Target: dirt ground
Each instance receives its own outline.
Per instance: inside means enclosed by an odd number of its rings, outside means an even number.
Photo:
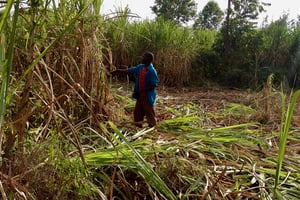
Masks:
[[[220,118],[215,118],[207,120],[210,124],[205,124],[206,128],[210,128],[227,126],[252,122],[258,122],[261,126],[260,128],[262,132],[267,134],[280,131],[280,127],[282,114],[282,98],[280,92],[274,91],[270,93],[263,90],[259,92],[256,92],[248,90],[242,90],[234,88],[221,88],[213,87],[211,88],[205,87],[199,88],[158,88],[157,90],[158,96],[157,103],[155,108],[157,116],[159,122],[173,117],[165,111],[167,107],[183,105],[191,102],[195,104],[206,113],[217,114],[223,112],[227,104],[233,103],[248,107],[253,108],[254,112],[252,113],[244,113],[245,116],[238,115],[236,118],[235,114],[223,116]],[[300,100],[299,100],[295,107],[290,128],[290,132],[296,133],[299,132],[300,122],[300,105],[299,107]],[[295,134],[287,147],[287,151],[291,151],[300,153],[300,144],[296,141]],[[171,134],[165,134],[169,136]]]
[[[281,104],[280,95],[276,93],[266,95],[264,91],[256,92],[248,90],[244,90],[233,88],[207,87],[191,88],[163,88],[161,87],[157,89],[158,97],[156,108],[157,115],[160,120],[164,120],[164,111],[165,107],[175,105],[182,105],[191,102],[198,105],[205,113],[218,113],[223,112],[227,104],[239,104],[242,106],[246,106],[256,111],[247,117],[242,119],[236,119],[231,122],[235,124],[240,123],[244,123],[252,121],[257,121],[262,123],[266,126],[273,126],[267,128],[278,128],[278,123],[280,123],[281,111]],[[229,124],[223,124],[226,125],[231,125]]]

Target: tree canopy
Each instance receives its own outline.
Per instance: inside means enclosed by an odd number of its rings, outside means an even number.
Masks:
[[[155,5],[150,7],[152,10],[157,16],[157,17],[161,17],[165,20],[170,21],[168,20],[174,21],[177,23],[186,23],[188,22],[196,16],[197,10],[197,5],[194,0],[155,0],[154,4]]]
[[[213,1],[209,1],[205,6],[201,12],[200,11],[195,22],[194,27],[195,28],[200,26],[201,28],[208,29],[217,29],[220,25],[223,19],[224,14],[223,12],[220,8],[217,2]]]

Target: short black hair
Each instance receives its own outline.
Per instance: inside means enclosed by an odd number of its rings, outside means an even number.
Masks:
[[[152,62],[154,58],[154,57],[153,53],[147,51],[147,52],[144,53],[143,56],[145,59],[148,59],[146,60]]]

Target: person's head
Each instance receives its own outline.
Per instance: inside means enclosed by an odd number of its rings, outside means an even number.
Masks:
[[[154,56],[151,52],[145,52],[142,57],[142,64],[149,64],[153,62]]]

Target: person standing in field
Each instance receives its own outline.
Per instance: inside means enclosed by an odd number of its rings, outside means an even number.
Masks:
[[[120,74],[136,75],[136,78],[132,97],[136,99],[136,102],[134,110],[134,119],[135,125],[139,127],[143,127],[142,124],[145,116],[149,127],[152,127],[156,125],[156,118],[154,108],[156,101],[156,92],[155,88],[158,86],[159,80],[156,69],[153,65],[154,55],[150,52],[145,52],[142,57],[141,64],[129,68],[125,70],[118,69],[110,73],[113,75]]]

